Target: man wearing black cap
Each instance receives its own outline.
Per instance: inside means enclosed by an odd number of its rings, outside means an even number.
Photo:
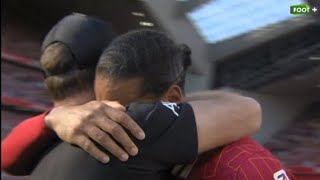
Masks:
[[[107,23],[100,19],[92,17],[77,13],[72,14],[64,18],[55,25],[46,36],[43,42],[42,47],[42,52],[44,52],[46,48],[56,42],[62,43],[67,46],[74,57],[76,63],[79,69],[83,69],[93,67],[95,67],[99,57],[104,49],[116,36],[116,34],[112,29],[111,25]],[[56,75],[54,74],[50,74],[49,76]]]
[[[125,132],[120,130],[121,133],[115,134],[111,132],[110,125],[119,124],[127,128],[136,137],[142,139],[140,134],[144,135],[140,127],[128,116],[123,112],[124,108],[116,102],[109,102],[105,103],[96,101],[91,102],[85,105],[80,109],[69,107],[73,105],[83,104],[95,99],[93,89],[95,66],[102,51],[110,42],[115,36],[110,25],[99,19],[87,16],[82,14],[74,13],[64,18],[52,28],[44,40],[42,48],[41,66],[45,75],[45,83],[53,100],[55,108],[49,113],[45,113],[25,121],[15,128],[2,142],[1,151],[2,155],[1,168],[9,173],[17,175],[25,175],[30,173],[42,153],[51,145],[58,140],[57,135],[62,139],[70,143],[79,145],[81,147],[86,148],[89,144],[84,142],[89,138],[98,142],[116,156],[123,160],[128,158],[122,156],[127,154],[124,149],[131,155],[137,154],[137,148]],[[102,135],[106,140],[102,142],[92,135],[90,130],[84,129],[82,133],[77,133],[73,136],[67,134],[81,123],[85,123],[85,127],[95,127],[100,129],[109,134],[103,133]],[[59,110],[63,106],[68,106],[68,111],[59,118],[61,124],[66,126],[62,129],[53,125],[54,114],[62,114]],[[108,156],[104,153],[100,151],[92,144],[92,148],[86,150],[103,163]],[[115,119],[113,114],[123,115],[122,119]],[[124,148],[120,147],[108,134],[114,137]],[[53,133],[48,127],[55,129],[57,134]],[[110,108],[111,105],[121,110]],[[44,118],[49,118],[46,125]]]

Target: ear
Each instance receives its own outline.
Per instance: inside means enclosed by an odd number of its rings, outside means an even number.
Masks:
[[[169,89],[165,94],[161,100],[170,102],[174,102],[179,103],[181,102],[183,98],[183,94],[181,89],[180,87],[176,85],[171,85]]]

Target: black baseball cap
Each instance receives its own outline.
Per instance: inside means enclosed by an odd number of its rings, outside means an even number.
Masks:
[[[46,36],[43,42],[42,47],[42,53],[50,45],[56,42],[60,42],[64,44],[69,48],[73,55],[77,64],[79,69],[84,69],[88,68],[95,67],[102,52],[112,40],[116,37],[116,33],[112,29],[112,25],[96,17],[90,16],[84,14],[76,13],[72,13],[61,20],[54,26]]]

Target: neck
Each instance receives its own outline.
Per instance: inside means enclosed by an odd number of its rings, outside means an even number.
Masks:
[[[54,102],[54,106],[75,106],[79,105],[84,104],[90,101],[95,100],[94,94],[90,92],[91,93],[86,92],[82,92],[67,98],[63,100],[55,101]]]

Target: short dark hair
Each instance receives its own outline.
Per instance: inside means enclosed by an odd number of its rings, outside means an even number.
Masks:
[[[145,93],[152,93],[160,96],[173,84],[177,84],[184,91],[185,75],[187,69],[191,64],[191,49],[186,45],[177,45],[167,36],[163,33],[152,30],[135,30],[127,33],[116,38],[103,53],[97,65],[97,74],[102,74],[117,78],[130,78],[139,77],[143,78]]]

